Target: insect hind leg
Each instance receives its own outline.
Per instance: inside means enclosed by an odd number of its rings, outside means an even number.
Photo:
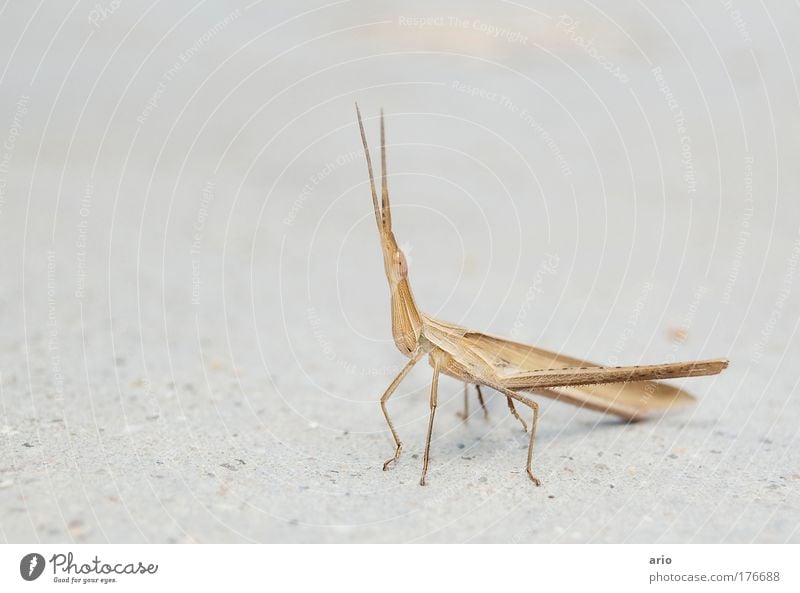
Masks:
[[[513,400],[510,396],[506,395],[507,401],[508,406],[511,413],[522,425],[524,432],[527,432],[528,428],[527,424],[525,421],[518,413],[513,402]]]
[[[464,384],[464,411],[457,415],[465,421],[469,418],[469,414],[468,393],[469,383],[465,381]],[[479,403],[483,412],[484,419],[488,421],[489,415],[488,410],[486,406],[480,385],[476,383],[475,386]]]
[[[528,406],[532,409],[533,415],[532,423],[530,433],[530,439],[527,458],[526,470],[528,475],[536,486],[540,486],[542,483],[540,479],[536,477],[532,470],[532,459],[534,443],[539,414],[539,407],[538,403],[527,397],[506,388],[498,384],[490,384],[491,387],[504,394],[510,399],[515,399]]]
[[[487,407],[486,406],[481,389],[480,384],[475,385],[477,391],[478,399],[483,411],[484,417],[487,421],[489,416]]]

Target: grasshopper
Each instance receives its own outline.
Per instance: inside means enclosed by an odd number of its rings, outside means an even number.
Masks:
[[[486,411],[480,386],[486,386],[504,395],[511,414],[528,430],[527,422],[517,413],[514,401],[527,406],[532,412],[526,470],[535,486],[542,485],[531,468],[540,405],[523,393],[539,395],[600,412],[612,414],[630,421],[641,419],[650,412],[686,405],[694,401],[694,397],[680,389],[657,381],[663,379],[717,374],[727,367],[728,360],[720,359],[634,366],[605,367],[536,347],[475,331],[430,317],[419,310],[410,287],[406,259],[393,234],[387,175],[384,115],[380,113],[381,175],[381,198],[379,203],[370,154],[360,110],[356,104],[357,117],[367,165],[375,217],[383,253],[384,267],[391,294],[392,335],[395,345],[409,360],[380,398],[381,408],[395,445],[395,454],[383,464],[384,472],[400,458],[402,444],[387,410],[387,404],[400,383],[426,353],[433,370],[429,401],[430,411],[420,484],[425,486],[429,464],[431,439],[437,405],[438,380],[442,373],[465,383],[465,419],[467,386],[474,383],[482,408]]]

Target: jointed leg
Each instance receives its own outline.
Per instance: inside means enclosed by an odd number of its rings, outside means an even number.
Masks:
[[[533,414],[530,443],[528,452],[526,469],[529,476],[536,486],[541,485],[541,481],[533,474],[531,466],[535,434],[538,422],[539,408],[538,403],[530,399],[533,412]]]
[[[461,418],[465,421],[467,421],[469,416],[468,393],[468,388],[469,384],[466,382],[464,382],[464,393],[463,391],[464,399],[464,409],[463,413],[459,414]]]
[[[539,410],[538,403],[516,392],[510,390],[499,385],[491,385],[491,387],[503,393],[509,398],[514,398],[529,406],[533,410],[533,415],[530,440],[528,452],[526,469],[529,476],[536,486],[541,486],[541,481],[533,474],[531,466],[535,435],[538,422]]]
[[[488,420],[488,411],[485,404],[481,389],[480,384],[476,384],[476,388],[480,405],[481,405],[484,414],[484,418]]]
[[[511,397],[507,396],[507,402],[509,409],[512,414],[523,426],[523,430],[527,432],[527,424],[518,414]],[[480,385],[476,383],[475,385],[478,396],[478,399],[484,414],[484,418],[488,420],[488,410],[486,407]],[[464,403],[465,401],[463,417],[466,420],[468,416],[467,389],[468,384],[465,381],[464,394]]]
[[[462,419],[466,421],[469,415],[468,392],[469,383],[465,382],[464,385],[464,409],[463,413],[459,414]],[[488,420],[488,411],[485,404],[481,389],[479,384],[475,384],[479,402],[484,414],[484,418]]]
[[[510,396],[507,395],[507,403],[511,413],[522,425],[525,432],[527,432],[527,425],[525,421],[519,415],[514,405],[513,400]]]
[[[431,441],[435,412],[437,405],[438,393],[438,382],[440,365],[439,352],[434,351],[431,356],[433,363],[433,375],[431,384],[430,405],[430,416],[423,461],[423,469],[420,481],[421,486],[426,485],[426,478],[429,462],[430,445]]]
[[[400,383],[414,366],[420,359],[425,352],[421,349],[414,353],[409,361],[388,387],[380,401],[382,410],[392,435],[396,448],[394,456],[386,461],[383,465],[383,469],[385,472],[390,464],[398,460],[402,447],[402,443],[399,438],[387,411],[386,404]]]

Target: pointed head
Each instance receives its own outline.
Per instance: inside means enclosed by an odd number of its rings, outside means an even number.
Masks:
[[[382,213],[376,213],[376,216],[383,255],[385,273],[391,289],[395,289],[400,283],[407,282],[408,272],[408,267],[405,255],[398,245],[395,236],[391,229],[391,218],[384,217]]]
[[[390,287],[392,316],[392,331],[395,343],[404,354],[409,355],[419,347],[423,323],[422,317],[416,306],[407,278],[408,274],[407,262],[404,254],[398,246],[392,230],[392,221],[387,179],[385,134],[383,112],[381,111],[381,199],[379,204],[375,183],[372,164],[360,111],[356,105],[359,126],[368,168],[374,212],[383,252],[385,272]]]
[[[407,281],[408,273],[408,268],[406,258],[404,253],[398,246],[393,233],[390,231],[381,231],[381,242],[384,259],[384,265],[386,276],[390,286],[395,287],[401,282]]]

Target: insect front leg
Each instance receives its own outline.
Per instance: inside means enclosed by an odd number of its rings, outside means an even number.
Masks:
[[[380,402],[383,413],[392,435],[396,447],[394,456],[383,463],[383,470],[386,471],[391,463],[396,462],[400,455],[402,448],[402,443],[399,438],[392,422],[388,414],[386,404],[400,383],[420,359],[424,353],[421,348],[414,353],[409,361],[391,383],[381,398]]]
[[[431,359],[433,366],[433,375],[431,384],[430,405],[430,416],[423,461],[423,469],[420,481],[421,486],[426,485],[426,475],[428,470],[431,438],[438,397],[438,382],[443,353],[438,350],[431,351]]]

